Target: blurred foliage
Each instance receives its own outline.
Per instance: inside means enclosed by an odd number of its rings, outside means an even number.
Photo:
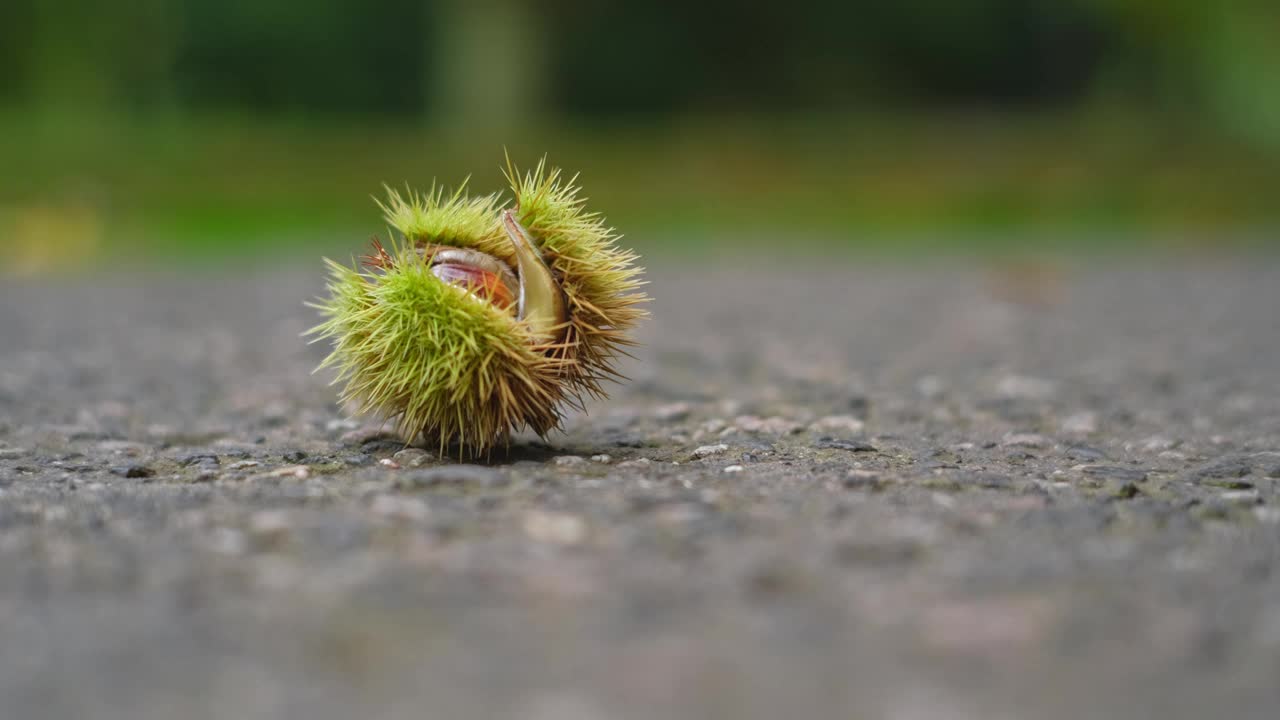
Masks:
[[[1114,98],[1127,97],[1160,113],[1187,114],[1222,130],[1274,149],[1280,146],[1280,17],[1280,5],[1270,0],[1226,0],[1217,4],[1191,0],[1091,0],[1109,22],[1115,39],[1110,59],[1097,80],[1098,89]]]
[[[596,116],[626,113],[670,114],[694,111],[851,109],[872,104],[1018,106],[1067,106],[1102,96],[1193,114],[1262,134],[1280,134],[1275,108],[1280,96],[1280,5],[1271,0],[974,0],[959,3],[930,0],[764,3],[661,0],[603,3],[592,0],[335,0],[314,5],[291,0],[149,0],[109,5],[85,0],[7,0],[0,9],[0,101],[79,107],[107,104],[132,109],[226,109],[411,115],[450,112],[453,101],[523,92],[506,78],[519,76],[540,92],[536,101],[562,113]]]
[[[481,190],[495,189],[502,146],[527,162],[548,151],[554,161],[585,171],[589,189],[620,225],[677,236],[802,234],[832,238],[906,233],[963,236],[1024,228],[1185,234],[1205,229],[1247,232],[1280,224],[1274,194],[1280,171],[1280,5],[1272,0],[923,0],[778,3],[558,0],[338,0],[311,5],[293,0],[146,0],[116,5],[77,0],[5,0],[0,6],[0,254],[42,267],[54,253],[31,247],[63,236],[83,257],[126,240],[149,252],[177,238],[182,248],[236,248],[279,239],[376,227],[367,195],[383,181],[453,179],[475,170]]]

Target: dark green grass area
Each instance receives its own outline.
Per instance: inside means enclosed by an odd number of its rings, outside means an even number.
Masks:
[[[473,191],[504,190],[501,174],[504,148],[520,165],[531,165],[545,153],[553,163],[578,172],[592,202],[645,253],[773,249],[853,253],[1058,251],[1271,245],[1272,229],[1280,226],[1280,156],[1200,135],[1194,129],[1153,125],[1131,116],[951,116],[784,118],[705,117],[575,128],[564,124],[491,137],[366,118],[339,120],[188,117],[140,120],[0,115],[0,263],[21,269],[44,270],[114,262],[208,261],[302,252],[345,254],[386,229],[370,196],[382,193],[381,184],[427,186],[434,178],[452,187],[470,174]]]

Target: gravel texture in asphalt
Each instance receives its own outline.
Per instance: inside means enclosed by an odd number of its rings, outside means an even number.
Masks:
[[[1280,703],[1280,262],[1256,259],[1156,265],[1135,261],[1003,266],[781,263],[715,271],[653,269],[651,313],[625,385],[544,441],[525,436],[487,463],[461,465],[348,418],[315,365],[325,352],[298,337],[317,318],[302,302],[320,292],[321,266],[275,272],[13,280],[0,285],[0,718],[192,718],[780,718],[1275,717]]]

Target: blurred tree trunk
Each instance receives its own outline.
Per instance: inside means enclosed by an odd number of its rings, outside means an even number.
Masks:
[[[535,0],[442,0],[436,5],[434,41],[430,48],[428,77],[431,84],[428,95],[433,119],[447,129],[460,133],[503,134],[538,122],[543,111],[547,77],[547,38]]]

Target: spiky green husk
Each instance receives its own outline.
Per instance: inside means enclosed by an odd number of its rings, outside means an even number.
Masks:
[[[374,200],[383,211],[386,222],[408,239],[419,245],[428,243],[476,249],[506,260],[511,259],[511,248],[498,231],[495,222],[498,210],[498,195],[488,195],[471,198],[465,194],[466,182],[452,194],[446,196],[444,188],[434,185],[424,194],[407,188],[404,195],[389,187],[385,187],[388,197],[386,201]]]
[[[395,417],[397,429],[407,439],[423,432],[438,442],[443,450],[451,442],[480,453],[513,430],[527,426],[542,435],[558,425],[560,417],[557,407],[562,398],[560,375],[562,363],[539,349],[536,339],[501,310],[431,275],[428,262],[411,248],[397,248],[387,269],[379,272],[363,272],[329,261],[331,296],[319,306],[327,320],[315,330],[318,337],[333,339],[334,349],[321,367],[335,367],[338,381],[346,384],[341,398]]]
[[[518,218],[539,244],[544,257],[560,280],[569,306],[569,325],[561,346],[554,353],[567,362],[564,372],[565,381],[575,392],[603,396],[602,381],[618,378],[612,364],[633,343],[628,332],[647,314],[642,306],[648,299],[640,290],[644,284],[635,254],[618,246],[619,237],[600,213],[588,211],[575,177],[565,180],[559,168],[548,168],[543,160],[533,171],[522,174],[509,163],[506,171],[515,199]]]
[[[421,433],[444,446],[456,442],[460,451],[480,456],[515,430],[526,427],[541,435],[560,425],[562,403],[580,404],[581,394],[604,395],[599,382],[615,375],[611,362],[631,342],[625,333],[644,315],[635,255],[616,247],[617,238],[598,214],[586,212],[573,183],[561,183],[559,171],[539,167],[523,177],[509,167],[521,221],[529,229],[562,288],[570,311],[569,325],[558,343],[545,343],[509,313],[435,277],[419,247],[442,244],[477,249],[512,264],[515,254],[502,229],[496,196],[469,198],[460,190],[449,196],[435,186],[425,194],[388,192],[388,201],[380,203],[388,223],[405,237],[388,252],[375,243],[377,254],[363,271],[327,261],[331,270],[330,295],[316,305],[326,320],[311,331],[319,339],[332,339],[334,348],[321,366],[336,368],[344,400],[394,420],[400,434],[409,440]]]

